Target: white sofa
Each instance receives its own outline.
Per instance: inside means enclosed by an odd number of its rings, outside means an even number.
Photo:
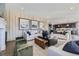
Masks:
[[[32,40],[36,38],[37,37],[43,35],[37,30],[27,30],[29,31],[31,35],[28,34],[27,31],[24,31],[23,33],[23,37],[27,40]]]
[[[48,56],[79,56],[79,55],[76,54],[73,54],[74,53],[66,52],[66,51],[62,50],[66,43],[70,41],[76,41],[76,40],[79,40],[79,37],[75,35],[72,35],[72,39],[63,41],[63,40],[59,40],[58,44],[54,46],[52,46],[48,48]],[[61,42],[62,42],[62,43]],[[61,44],[60,44],[61,43]]]
[[[48,48],[48,56],[77,56],[77,54],[70,53],[62,50],[62,49],[52,46]]]
[[[65,44],[70,41],[75,40],[79,39],[78,38],[77,36],[72,37],[71,33],[70,35],[70,30],[66,35],[56,34],[51,34],[51,38],[53,38],[55,36],[57,39],[58,37],[58,43],[54,46],[49,47],[48,50],[48,56],[76,56],[77,54],[70,53],[62,50]]]

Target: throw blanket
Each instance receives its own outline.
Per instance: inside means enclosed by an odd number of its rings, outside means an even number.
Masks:
[[[79,40],[77,41],[73,41],[69,42],[64,46],[63,50],[69,52],[77,54],[79,54]]]

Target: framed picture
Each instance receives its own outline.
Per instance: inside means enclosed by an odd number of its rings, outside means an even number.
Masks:
[[[31,20],[31,29],[38,29],[39,25],[38,26],[38,21],[33,20],[32,22]]]
[[[44,27],[44,23],[42,22],[39,23],[40,29],[43,29]]]
[[[29,24],[29,20],[24,18],[19,18],[19,26],[20,30],[29,29],[30,28]]]

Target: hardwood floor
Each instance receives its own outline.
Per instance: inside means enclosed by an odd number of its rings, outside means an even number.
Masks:
[[[13,41],[9,41],[8,43],[7,41],[6,50],[0,53],[2,53],[2,56],[13,56],[14,55],[15,43],[17,42]]]

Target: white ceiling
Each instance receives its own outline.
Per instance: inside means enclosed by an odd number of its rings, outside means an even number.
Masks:
[[[54,20],[59,19],[67,18],[65,19],[70,18],[68,19],[72,18],[76,18],[75,19],[79,18],[79,4],[77,3],[15,3],[13,4],[8,4],[8,6],[10,6],[15,9],[23,9],[24,12],[28,15],[39,16],[44,17],[50,19],[56,19]]]
[[[31,15],[42,16],[46,16],[55,17],[62,16],[67,15],[65,16],[70,15],[71,15],[75,14],[79,12],[79,4],[75,3],[74,4],[70,3],[71,4],[65,3],[29,3],[31,4],[27,3],[18,3],[14,4],[10,4],[10,6],[14,6],[16,8],[20,8],[18,9],[24,8],[24,10],[27,14]],[[69,9],[72,8],[72,10]]]

